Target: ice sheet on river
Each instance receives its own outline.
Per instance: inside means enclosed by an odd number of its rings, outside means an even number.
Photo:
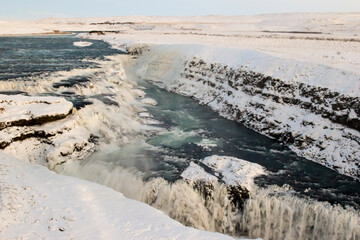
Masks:
[[[78,42],[74,42],[73,45],[79,47],[87,47],[92,45],[92,43],[91,42],[83,41],[76,41]]]

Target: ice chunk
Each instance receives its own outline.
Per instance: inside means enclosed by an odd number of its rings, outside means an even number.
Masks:
[[[85,41],[76,41],[78,42],[74,42],[73,45],[79,47],[87,47],[92,45],[93,43]]]

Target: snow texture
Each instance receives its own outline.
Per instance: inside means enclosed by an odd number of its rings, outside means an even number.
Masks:
[[[234,239],[218,233],[211,233],[186,227],[168,217],[163,213],[143,203],[128,199],[120,193],[100,185],[75,178],[58,175],[41,166],[24,162],[0,152],[0,180],[1,184],[0,215],[0,239],[7,239],[120,239],[175,239]]]
[[[182,178],[190,180],[199,180],[207,182],[216,182],[218,178],[208,173],[201,167],[197,164],[191,161],[189,167],[184,170],[181,175]]]
[[[51,119],[60,119],[65,117],[72,111],[73,105],[71,102],[67,101],[63,98],[53,97],[31,97],[18,95],[16,96],[1,95],[0,93],[0,129],[10,126],[22,125],[22,126],[39,122],[40,123],[53,120]]]
[[[214,156],[206,157],[201,163],[211,168],[211,169],[215,174],[217,176],[228,185],[235,186],[239,186],[244,187],[251,192],[255,189],[254,181],[253,181],[255,177],[265,174],[265,171],[263,167],[257,164],[233,157],[212,155]],[[208,173],[201,167],[197,164],[191,162],[189,166],[181,175],[184,179],[193,180],[200,180],[204,181],[209,182],[217,181],[217,177]]]

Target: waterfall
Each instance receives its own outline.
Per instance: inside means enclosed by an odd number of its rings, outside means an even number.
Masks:
[[[336,240],[340,239],[353,240],[360,239],[360,215],[355,209],[345,209],[339,206],[333,206],[327,203],[300,198],[286,192],[278,192],[279,188],[258,189],[251,193],[250,198],[246,200],[242,209],[235,205],[227,185],[218,183],[205,184],[203,192],[194,186],[194,182],[181,180],[171,183],[161,178],[156,178],[146,182],[141,179],[141,174],[115,165],[111,163],[99,162],[89,162],[83,165],[76,162],[64,164],[61,173],[78,177],[102,184],[122,193],[127,197],[144,202],[164,212],[172,218],[186,225],[204,230],[224,233],[235,236],[244,235],[256,238],[260,237],[266,240],[296,239],[317,240],[323,239],[330,240]]]
[[[317,240],[321,239],[332,240],[337,240],[341,239],[352,240],[360,239],[360,219],[359,212],[353,209],[345,209],[339,206],[334,206],[328,203],[308,200],[287,194],[272,194],[272,189],[259,190],[247,201],[242,215],[241,228],[244,231],[251,237],[260,237],[266,240],[290,239],[305,240]]]
[[[185,225],[208,231],[218,232],[236,235],[239,229],[241,218],[239,209],[233,204],[233,200],[227,186],[223,184],[214,183],[207,185],[204,182],[204,190],[200,190],[196,187],[196,183],[183,180],[179,180],[173,183],[170,183],[162,178],[156,178],[146,182],[142,181],[140,175],[135,172],[130,171],[121,167],[115,167],[111,164],[107,164],[103,162],[93,162],[80,166],[77,162],[64,165],[60,173],[77,177],[98,183],[109,187],[123,194],[129,198],[144,202],[164,212],[169,216]]]

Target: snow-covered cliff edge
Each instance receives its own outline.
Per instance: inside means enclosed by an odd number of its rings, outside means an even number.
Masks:
[[[163,213],[145,204],[126,198],[120,193],[100,185],[75,178],[58,175],[41,166],[27,163],[0,152],[0,181],[1,185],[0,196],[0,239],[7,239],[137,239],[229,239],[233,238],[217,233],[212,233],[186,227],[171,219]]]
[[[359,161],[360,157],[360,86],[359,75],[355,73],[317,64],[279,58],[255,51],[196,45],[143,45],[131,45],[128,49],[130,54],[139,55],[131,70],[143,79],[151,81],[174,92],[197,99],[201,103],[209,106],[227,118],[235,120],[261,133],[283,142],[291,147],[298,154],[342,173],[360,179]]]

